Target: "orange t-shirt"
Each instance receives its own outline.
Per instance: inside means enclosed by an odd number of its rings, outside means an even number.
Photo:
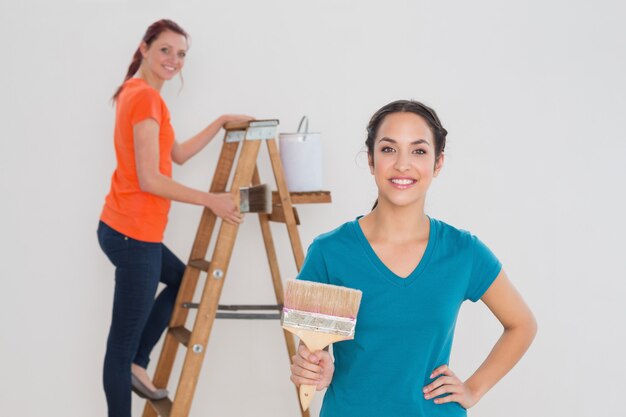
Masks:
[[[112,176],[110,191],[106,198],[100,219],[109,226],[119,232],[134,239],[149,242],[161,242],[167,222],[170,205],[170,200],[140,190],[136,167],[133,133],[133,125],[150,118],[159,123],[159,172],[171,178],[172,168],[171,152],[175,138],[171,124],[169,111],[159,92],[153,88],[143,80],[138,78],[132,78],[125,82],[122,90],[117,99],[114,138],[117,166]]]

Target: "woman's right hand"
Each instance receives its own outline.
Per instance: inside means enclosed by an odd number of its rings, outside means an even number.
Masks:
[[[237,206],[231,193],[208,193],[207,203],[204,205],[214,212],[214,214],[230,224],[240,224],[243,220],[243,214],[241,214]]]
[[[322,350],[312,353],[309,350],[303,343],[300,343],[297,353],[292,357],[291,374],[290,380],[297,386],[303,385],[315,385],[317,392],[329,386],[334,373],[334,363],[329,351]]]

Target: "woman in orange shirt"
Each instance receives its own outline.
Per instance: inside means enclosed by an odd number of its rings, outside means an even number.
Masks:
[[[242,216],[230,193],[208,193],[187,187],[171,179],[172,161],[182,164],[201,150],[210,142],[227,121],[252,120],[250,116],[222,115],[199,133],[183,143],[176,143],[168,109],[160,94],[161,86],[181,71],[188,48],[188,35],[180,26],[169,20],[160,20],[151,25],[146,32],[133,58],[124,81],[113,97],[116,103],[116,118],[114,136],[117,166],[112,176],[110,191],[105,200],[98,229],[98,237],[101,248],[116,267],[112,321],[107,342],[103,379],[110,417],[131,417],[131,389],[144,398],[159,399],[167,396],[166,389],[156,389],[146,372],[150,353],[168,323],[184,270],[184,264],[161,242],[166,224],[171,200],[205,206],[228,223],[241,223]],[[155,299],[158,282],[167,285]]]

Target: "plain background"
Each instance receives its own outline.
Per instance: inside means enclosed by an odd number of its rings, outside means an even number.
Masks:
[[[434,107],[449,131],[446,165],[430,190],[427,213],[476,234],[493,249],[540,322],[537,339],[520,364],[469,412],[475,416],[616,416],[624,411],[624,298],[626,291],[624,264],[626,145],[623,123],[626,106],[626,38],[624,4],[617,1],[331,1],[272,0],[268,1],[65,0],[33,2],[0,0],[1,55],[0,100],[2,124],[0,157],[1,183],[0,398],[3,416],[104,416],[107,410],[101,386],[101,369],[112,301],[113,268],[96,244],[97,221],[115,164],[112,137],[114,112],[109,99],[121,81],[131,57],[149,23],[166,16],[180,23],[193,37],[182,86],[177,78],[163,89],[179,140],[191,136],[220,114],[234,112],[281,120],[280,131],[294,131],[301,114],[310,116],[312,130],[322,132],[325,188],[332,192],[333,204],[299,206],[304,250],[315,236],[368,211],[377,194],[362,147],[370,114],[391,100],[414,97]],[[218,321],[214,327],[192,409],[194,416],[299,416],[295,393],[288,379],[287,355],[277,322]],[[273,297],[257,221],[250,215],[242,226],[223,293],[223,303],[272,303]],[[502,329],[482,303],[466,303],[461,311],[451,361],[451,368],[464,379],[482,362]],[[187,259],[202,209],[174,203],[165,241],[182,260]],[[222,133],[204,152],[174,172],[175,180],[208,190],[222,138]],[[283,224],[273,225],[284,279],[296,274]],[[260,159],[261,177],[270,182],[266,151]],[[144,403],[134,397],[134,415],[139,415]],[[313,407],[317,415],[320,394]]]

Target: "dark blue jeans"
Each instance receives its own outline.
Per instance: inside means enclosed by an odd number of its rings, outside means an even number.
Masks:
[[[108,337],[103,376],[104,388],[107,400],[109,417],[131,417],[131,393],[130,376],[131,362],[147,368],[150,353],[168,324],[185,268],[184,264],[163,244],[139,241],[122,234],[100,221],[97,234],[100,246],[115,267],[115,286],[111,324]],[[159,282],[163,282],[166,286],[155,299],[155,295]]]

